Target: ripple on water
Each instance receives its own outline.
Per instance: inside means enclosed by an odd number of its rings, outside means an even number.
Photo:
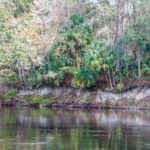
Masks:
[[[31,142],[27,143],[21,142],[23,143],[15,143],[15,145],[27,145],[31,146],[34,145],[32,146],[37,145],[45,145],[49,142],[37,142],[29,143]]]

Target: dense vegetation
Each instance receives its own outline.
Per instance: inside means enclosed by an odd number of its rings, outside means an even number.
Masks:
[[[150,0],[100,0],[94,1],[82,0],[63,0],[59,1],[37,0],[0,0],[1,5],[0,8],[0,84],[19,88],[22,87],[38,87],[43,85],[56,86],[71,86],[77,88],[87,88],[96,87],[104,83],[101,79],[107,82],[107,87],[115,88],[120,91],[123,87],[123,79],[130,79],[149,80],[150,74],[150,18],[149,14]]]

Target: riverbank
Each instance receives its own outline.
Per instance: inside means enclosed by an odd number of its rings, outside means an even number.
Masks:
[[[46,87],[35,90],[22,90],[18,91],[12,90],[7,90],[1,94],[1,106],[16,106],[47,107],[59,107],[68,109],[79,108],[86,108],[90,109],[97,108],[122,109],[150,109],[150,87],[146,86],[148,87],[142,87],[136,88],[126,91],[117,93],[117,92],[104,91],[98,90],[94,91],[78,89],[68,88],[54,88]]]

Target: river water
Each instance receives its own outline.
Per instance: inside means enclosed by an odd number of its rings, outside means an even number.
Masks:
[[[76,110],[72,111],[62,110],[40,109],[27,109],[23,108],[15,109],[10,109],[6,108],[0,110],[0,150],[150,150],[150,111],[135,111],[119,110],[117,111],[113,110],[103,111],[99,110],[95,111]]]

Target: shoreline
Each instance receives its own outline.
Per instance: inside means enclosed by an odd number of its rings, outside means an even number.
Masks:
[[[8,107],[27,107],[44,108],[42,107],[53,108],[74,109],[123,109],[127,109],[132,110],[130,109],[141,110],[150,110],[150,87],[143,87],[137,88],[127,91],[120,93],[105,91],[98,90],[94,91],[84,90],[80,89],[66,88],[53,88],[45,87],[35,90],[22,90],[18,91],[16,95],[6,96],[6,93],[5,95],[0,97],[1,103],[0,107],[10,106]]]
[[[0,108],[0,109],[7,108],[12,108],[10,109],[19,108],[35,109],[57,109],[55,110],[59,109],[72,111],[77,110],[127,110],[131,111],[129,110],[136,111],[140,110],[142,111],[147,110],[145,111],[150,111],[150,108],[136,107],[114,107],[98,106],[91,106],[93,105],[85,106],[73,106],[73,104],[70,108],[70,105],[65,105],[67,104],[62,105],[58,105],[60,104],[53,106],[52,105],[50,106],[34,105],[35,106],[31,105],[16,105],[2,104]]]

